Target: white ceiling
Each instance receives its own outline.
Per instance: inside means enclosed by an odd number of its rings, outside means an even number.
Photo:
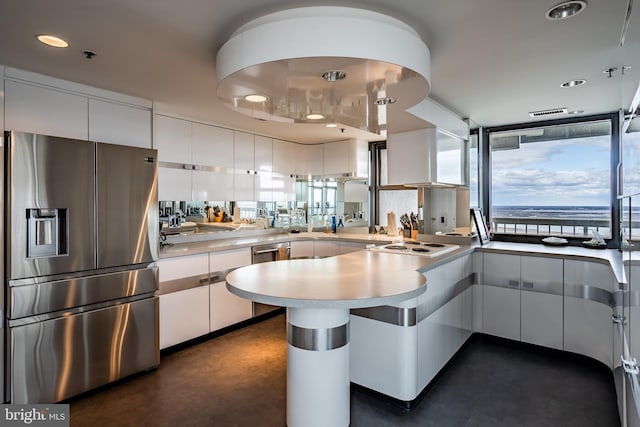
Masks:
[[[415,29],[431,49],[431,97],[461,116],[485,126],[530,122],[529,111],[561,107],[593,114],[628,108],[640,80],[640,4],[635,4],[625,45],[620,48],[619,41],[628,0],[588,0],[588,9],[566,21],[548,21],[543,14],[560,0],[394,0],[324,1],[284,0],[100,0],[21,0],[1,2],[0,64],[11,66],[156,101],[156,111],[293,141],[312,143],[356,137],[376,139],[375,135],[349,128],[343,133],[323,126],[261,122],[230,110],[216,99],[215,57],[218,49],[240,25],[268,13],[299,6],[326,5],[358,7],[380,12],[404,21]],[[40,33],[58,34],[70,42],[70,49],[53,49],[40,44],[33,36]],[[571,89],[560,88],[560,83],[576,78],[587,79],[587,85]],[[323,34],[292,34],[291,37],[321,39]],[[82,50],[93,50],[99,55],[90,61],[84,58]],[[611,67],[619,68],[609,80],[601,71]],[[624,64],[634,67],[623,76],[619,73]]]

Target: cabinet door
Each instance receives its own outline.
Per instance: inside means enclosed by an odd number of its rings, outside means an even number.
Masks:
[[[242,132],[234,132],[234,167],[235,171],[234,180],[234,199],[240,201],[250,201],[255,200],[254,195],[254,184],[255,180],[254,169],[254,135]]]
[[[272,155],[273,151],[271,138],[256,135],[254,139],[254,168],[256,172],[254,184],[254,200],[261,201],[273,201],[273,160]]]
[[[563,350],[563,259],[521,256],[521,341],[552,348]]]
[[[54,136],[88,140],[88,97],[76,95],[47,88],[5,80],[5,130],[21,131]]]
[[[273,172],[275,172],[288,175],[296,173],[296,149],[298,145],[290,142],[274,139],[273,142]]]
[[[324,148],[323,150],[324,166],[323,171],[324,175],[339,175],[345,173],[350,172],[349,161],[349,141],[337,141],[323,144]]]
[[[194,288],[163,295],[160,296],[160,324],[159,328],[160,336],[160,349],[165,348],[203,335],[208,333],[210,329],[209,316],[209,286],[201,286]]]
[[[195,167],[193,174],[193,191],[195,200],[232,200],[234,196],[233,189],[234,178],[233,171],[233,131],[226,129],[192,122],[192,154]]]
[[[210,298],[210,330],[214,331],[250,318],[252,317],[252,301],[237,296],[228,291],[223,275],[227,272],[233,269],[251,264],[251,250],[248,248],[244,249],[210,253],[210,268],[211,280],[216,282],[211,285]]]
[[[252,317],[252,301],[239,297],[229,292],[226,286],[226,281],[211,284],[210,293],[210,331],[214,331],[237,323]]]
[[[193,200],[192,187],[191,154],[191,125],[188,121],[157,115],[156,120],[156,133],[155,142],[159,160],[158,177],[158,197],[159,201]]]
[[[613,360],[613,337],[614,327],[611,317],[613,313],[609,302],[612,297],[611,293],[615,288],[616,283],[610,268],[608,265],[593,262],[572,260],[564,260],[564,283],[565,287],[564,308],[564,350],[586,355],[602,362],[612,368]]]
[[[520,257],[515,255],[494,254],[484,253],[483,282],[483,325],[485,333],[520,341]]]
[[[151,119],[151,111],[146,108],[129,106],[117,103],[93,99],[89,99],[89,140],[144,148],[152,148],[151,133],[152,124]]]
[[[318,177],[323,175],[324,161],[324,144],[319,144],[315,145],[304,145],[299,148],[301,155],[301,159],[299,167],[295,172],[299,175],[307,176],[309,175]]]

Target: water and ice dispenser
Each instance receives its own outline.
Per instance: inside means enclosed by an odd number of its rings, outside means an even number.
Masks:
[[[67,239],[68,241],[68,230],[67,209],[45,208],[36,208],[34,209],[27,209],[27,219],[28,223],[27,236],[27,258],[38,258],[68,255]]]

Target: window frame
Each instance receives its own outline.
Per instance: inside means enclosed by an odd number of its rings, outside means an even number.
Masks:
[[[610,201],[611,227],[611,238],[606,239],[609,248],[620,248],[620,205],[618,199],[618,180],[620,156],[620,116],[618,112],[609,113],[549,120],[482,128],[482,137],[478,144],[482,151],[480,155],[482,164],[480,182],[481,188],[479,192],[481,196],[480,204],[486,214],[488,223],[491,224],[493,213],[491,209],[492,204],[491,193],[492,174],[491,151],[489,139],[490,134],[494,132],[512,131],[549,126],[567,125],[587,122],[609,120],[611,124],[610,169]],[[525,243],[540,243],[541,236],[537,235],[503,234],[496,235],[492,233],[492,240],[499,241]],[[574,238],[568,237],[569,245],[580,245],[584,238]]]

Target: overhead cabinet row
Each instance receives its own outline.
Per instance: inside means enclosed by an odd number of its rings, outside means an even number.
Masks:
[[[324,144],[304,145],[161,115],[156,115],[156,147],[159,152],[159,200],[245,200],[268,201],[296,201],[295,186],[296,180],[310,177],[367,177],[368,145],[366,141],[350,140]]]
[[[152,148],[152,119],[151,103],[143,100],[131,100],[127,97],[120,97],[116,94],[110,99],[72,90],[61,90],[36,82],[30,82],[16,79],[11,76],[24,78],[23,72],[7,68],[4,84],[5,108],[5,129],[54,136],[147,148]],[[71,89],[82,90],[81,85],[74,85]]]

